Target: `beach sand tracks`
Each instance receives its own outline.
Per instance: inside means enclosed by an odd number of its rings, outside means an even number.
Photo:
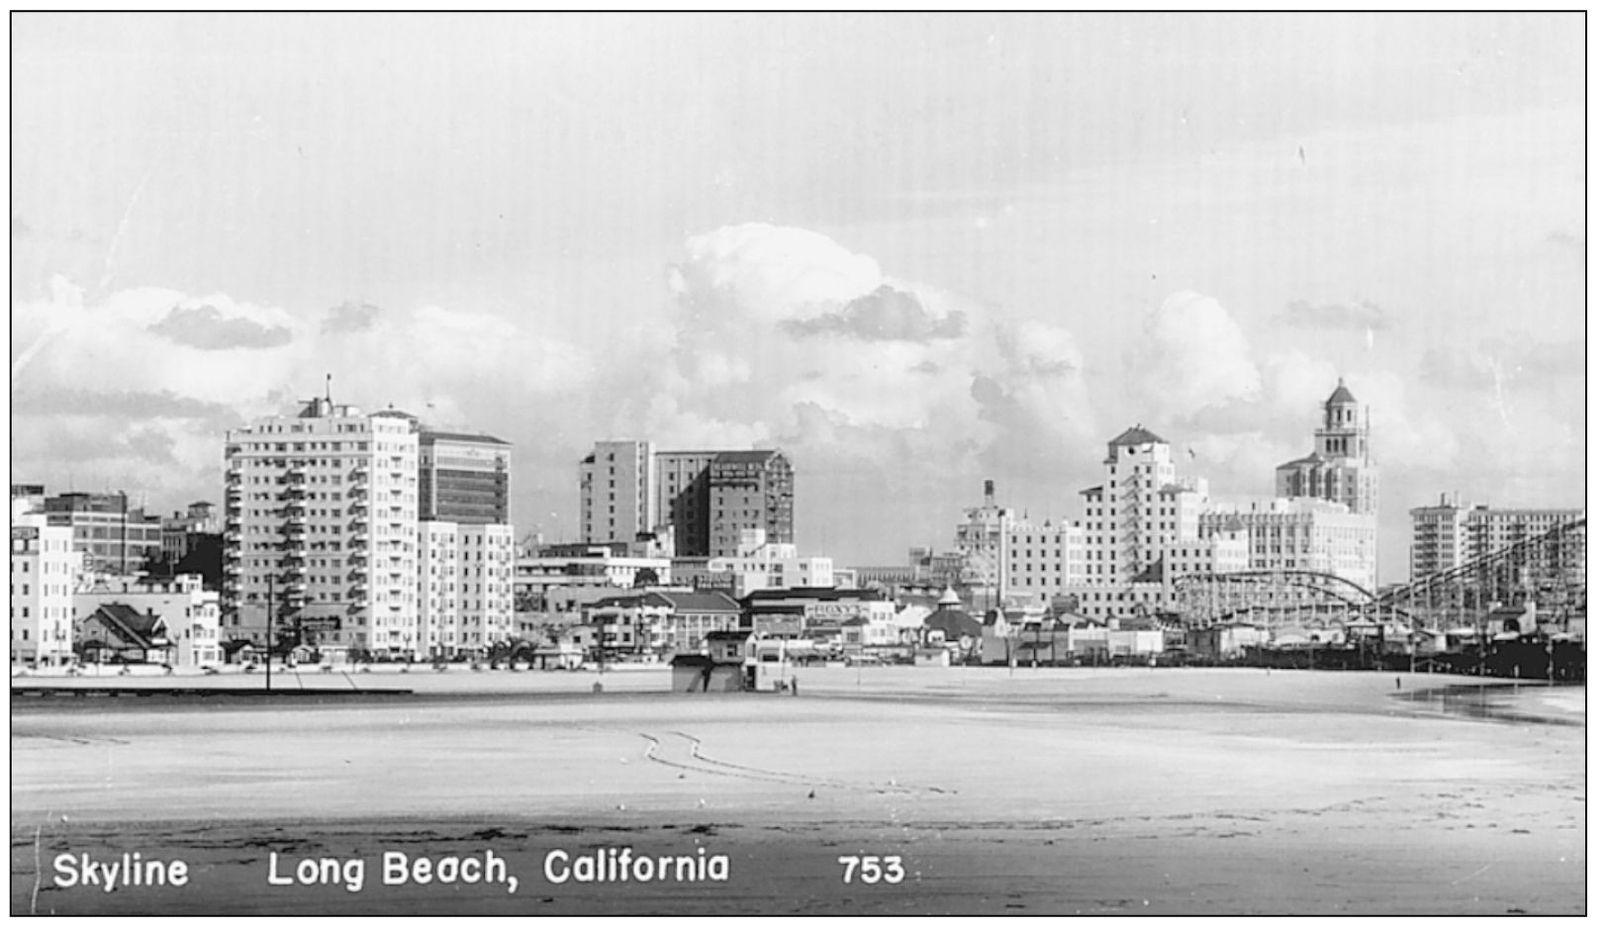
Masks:
[[[57,743],[64,743],[85,746],[108,745],[129,745],[131,741],[107,736],[78,736],[41,733],[13,732],[12,739],[34,739]]]
[[[814,790],[829,789],[872,792],[876,794],[952,794],[950,790],[934,786],[901,785],[890,779],[888,784],[880,785],[760,768],[714,758],[703,751],[701,738],[679,731],[669,731],[663,737],[645,731],[638,734],[648,742],[644,749],[644,757],[658,764],[686,771],[804,787]]]

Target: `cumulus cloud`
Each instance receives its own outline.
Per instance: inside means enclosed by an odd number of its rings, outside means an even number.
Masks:
[[[1083,384],[1083,356],[1072,333],[1052,324],[1008,320],[974,302],[925,284],[896,280],[873,259],[811,231],[747,224],[692,237],[670,280],[676,310],[670,360],[655,385],[661,399],[651,408],[653,434],[666,437],[675,428],[700,436],[740,437],[786,449],[800,465],[800,482],[820,481],[806,493],[834,495],[827,485],[882,482],[870,470],[900,477],[876,496],[888,519],[902,519],[921,500],[943,500],[957,475],[968,485],[983,468],[1002,480],[1037,481],[1050,488],[1064,479],[1067,450],[1092,445],[1092,409]],[[948,522],[954,514],[927,504],[926,519]]]
[[[367,303],[348,301],[327,311],[321,325],[321,332],[327,334],[361,332],[371,329],[381,311],[378,307]]]
[[[1157,409],[1191,412],[1210,405],[1256,396],[1260,389],[1260,375],[1251,354],[1249,343],[1235,318],[1213,298],[1187,291],[1172,294],[1144,317],[1143,338],[1131,359],[1132,373]]]
[[[1331,303],[1318,305],[1304,300],[1296,300],[1287,305],[1278,320],[1286,325],[1303,328],[1359,331],[1368,330],[1381,331],[1389,328],[1390,320],[1381,307],[1371,301],[1365,300],[1347,304]]]
[[[957,310],[940,317],[929,312],[916,294],[883,283],[870,293],[851,300],[842,310],[803,320],[784,320],[781,324],[784,331],[797,336],[837,335],[873,341],[897,341],[926,342],[934,339],[957,338],[965,333],[965,315]]]
[[[686,313],[682,324],[701,327],[736,321],[797,319],[839,309],[852,300],[873,292],[884,280],[878,263],[872,258],[849,251],[825,235],[807,230],[752,223],[719,228],[687,239],[684,260],[671,267],[670,289]]]
[[[179,396],[170,391],[151,391],[117,390],[91,391],[71,386],[46,387],[25,383],[12,390],[12,404],[32,415],[64,417],[80,416],[115,417],[130,419],[168,418],[223,423],[235,420],[235,413],[227,406],[199,398]]]
[[[161,321],[148,327],[149,331],[165,337],[179,344],[201,349],[271,348],[288,344],[293,337],[291,331],[285,327],[264,325],[246,317],[227,317],[215,306],[203,304],[198,306],[174,306]]]
[[[1541,488],[1583,484],[1582,411],[1586,362],[1583,345],[1538,341],[1525,332],[1471,344],[1450,338],[1422,355],[1415,370],[1398,370],[1392,356],[1367,354],[1362,365],[1339,367],[1340,356],[1281,343],[1256,344],[1225,308],[1207,296],[1176,294],[1144,317],[1143,330],[1125,358],[1125,385],[1100,396],[1101,408],[1127,410],[1122,423],[1140,419],[1171,441],[1179,453],[1181,472],[1207,478],[1218,501],[1270,496],[1275,465],[1311,452],[1324,403],[1342,376],[1371,426],[1371,449],[1381,475],[1380,522],[1391,539],[1409,538],[1408,508],[1431,502],[1439,491],[1455,489],[1496,504],[1566,506],[1577,501],[1546,499]],[[1385,553],[1387,576],[1399,573],[1401,553]],[[1105,422],[1112,435],[1122,422]]]
[[[222,434],[260,417],[287,413],[302,399],[324,392],[325,374],[333,374],[335,399],[370,409],[394,405],[442,426],[505,431],[513,424],[511,440],[532,448],[559,432],[564,420],[575,417],[597,369],[591,357],[563,340],[493,315],[426,306],[382,315],[355,304],[336,311],[338,338],[328,338],[329,312],[254,305],[222,294],[198,296],[160,288],[132,288],[93,298],[65,279],[56,279],[45,296],[14,301],[12,383],[13,469],[56,486],[71,471],[83,480],[142,490],[158,500],[215,498],[220,490]]]

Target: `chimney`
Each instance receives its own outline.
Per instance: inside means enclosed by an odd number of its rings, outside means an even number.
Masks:
[[[994,506],[994,482],[990,479],[985,479],[984,484],[984,505],[990,507]]]

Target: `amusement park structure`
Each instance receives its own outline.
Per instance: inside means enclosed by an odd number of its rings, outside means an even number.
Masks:
[[[1191,631],[1243,625],[1265,631],[1268,642],[1365,642],[1374,637],[1382,654],[1386,631],[1397,633],[1406,653],[1412,657],[1446,651],[1447,636],[1477,643],[1482,655],[1492,641],[1531,637],[1565,638],[1582,649],[1586,606],[1586,522],[1582,517],[1453,568],[1373,592],[1351,581],[1324,572],[1271,570],[1189,575],[1177,579],[1178,624]]]

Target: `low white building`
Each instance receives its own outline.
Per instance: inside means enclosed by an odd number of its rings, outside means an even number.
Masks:
[[[618,554],[613,546],[600,545],[551,547],[536,556],[521,556],[514,561],[512,582],[514,597],[527,609],[555,609],[558,605],[548,604],[548,598],[554,591],[605,588],[627,589],[647,585],[657,586],[672,584],[672,559],[664,556]]]
[[[742,529],[738,555],[708,559],[707,569],[711,574],[731,577],[735,596],[741,598],[757,590],[791,588],[830,588],[836,585],[833,559],[824,556],[800,557],[793,543],[768,543],[763,528]]]
[[[162,621],[174,650],[173,663],[180,666],[219,665],[223,660],[219,631],[219,593],[204,589],[200,575],[180,575],[170,580],[119,580],[101,583],[74,594],[72,598],[75,624],[85,621],[104,605],[115,604],[126,605],[139,614],[153,614]]]
[[[605,599],[582,609],[583,621],[595,630],[594,644],[608,657],[632,656],[659,657],[700,652],[708,634],[738,629],[741,621],[741,607],[722,592],[696,591],[652,591],[642,594]]]

